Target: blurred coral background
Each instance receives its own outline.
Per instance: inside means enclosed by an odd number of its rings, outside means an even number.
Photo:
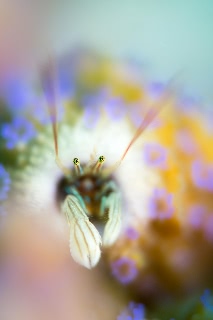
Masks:
[[[213,201],[213,133],[212,129],[213,45],[213,4],[212,0],[198,1],[168,0],[114,1],[78,0],[64,1],[0,0],[0,316],[0,320],[86,319],[101,320],[186,320],[213,319]],[[125,159],[125,164],[114,175],[123,194],[123,227],[119,238],[112,247],[102,250],[102,257],[97,267],[88,270],[74,262],[69,251],[69,238],[66,220],[60,213],[56,192],[61,173],[54,160],[54,145],[47,108],[49,93],[40,83],[43,67],[50,57],[56,63],[59,88],[58,113],[59,129],[59,142],[62,160],[69,167],[77,152],[85,162],[97,146],[112,165],[134,134],[149,106],[165,107],[146,132],[137,142]],[[176,79],[170,88],[170,79]]]
[[[62,53],[76,46],[81,46],[92,49],[104,54],[135,60],[144,66],[143,73],[148,71],[148,75],[158,79],[166,79],[178,71],[183,71],[182,80],[188,89],[205,98],[212,98],[212,78],[213,64],[212,59],[213,41],[210,36],[213,25],[212,19],[213,9],[212,0],[198,1],[172,1],[166,0],[154,1],[97,1],[93,0],[67,1],[32,1],[28,0],[12,1],[1,0],[1,65],[9,64],[11,67],[11,61],[21,63],[28,61],[38,62],[39,58],[43,58],[50,53]]]

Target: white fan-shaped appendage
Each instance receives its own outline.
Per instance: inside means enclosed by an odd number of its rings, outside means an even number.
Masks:
[[[86,214],[82,208],[77,198],[72,195],[68,195],[65,200],[62,209],[67,217],[70,227],[70,251],[73,258],[76,262],[90,269],[96,265],[100,259],[101,253],[100,246],[101,242],[101,238],[99,233],[95,227],[89,220]]]
[[[103,237],[103,246],[107,247],[112,245],[117,239],[119,235],[121,227],[121,196],[119,192],[112,192],[108,197],[106,201],[106,205],[109,211],[108,214],[108,220],[105,227]]]
[[[87,220],[78,220],[71,222],[70,229],[70,251],[72,256],[75,261],[89,269],[93,268],[97,264],[100,259],[101,253],[100,247],[101,239],[100,235],[97,230],[92,223]]]

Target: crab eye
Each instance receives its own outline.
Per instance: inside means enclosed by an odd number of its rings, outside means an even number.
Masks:
[[[98,163],[103,163],[105,161],[105,157],[104,156],[100,156],[98,160],[100,162]]]
[[[74,158],[73,161],[74,165],[76,166],[80,165],[80,162],[78,158]]]

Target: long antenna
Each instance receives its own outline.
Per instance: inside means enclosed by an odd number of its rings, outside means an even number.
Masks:
[[[157,116],[168,101],[169,97],[171,97],[172,89],[173,77],[172,79],[167,86],[167,87],[160,98],[158,102],[156,102],[151,106],[150,106],[149,110],[143,119],[139,127],[136,131],[133,137],[126,148],[119,162],[118,163],[119,166],[123,160],[131,147],[139,137],[152,122],[155,118]]]
[[[58,138],[57,117],[57,107],[56,90],[57,86],[56,81],[56,71],[55,64],[53,60],[54,59],[49,58],[47,64],[43,70],[42,75],[42,86],[46,97],[48,110],[52,126],[54,142],[54,146],[56,158],[56,162],[58,166],[66,176],[69,176],[70,172],[70,170],[64,166],[61,162],[59,157]]]
[[[174,82],[177,78],[177,75],[170,80],[161,96],[158,101],[153,103],[149,108],[149,110],[144,117],[140,125],[136,131],[133,137],[124,151],[119,161],[118,161],[113,165],[109,168],[103,170],[103,175],[108,176],[114,172],[120,165],[124,159],[130,149],[135,142],[146,129],[165,106],[168,102],[170,97],[172,97],[172,93],[174,88]]]

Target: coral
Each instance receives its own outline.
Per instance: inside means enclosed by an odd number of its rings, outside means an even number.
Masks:
[[[123,256],[119,259],[115,260],[111,265],[112,273],[115,278],[121,283],[125,285],[126,284],[131,283],[136,277],[138,273],[137,266],[136,268],[136,263],[132,259]]]
[[[161,219],[159,220],[170,218],[172,215],[174,211],[173,202],[173,196],[170,192],[169,194],[165,189],[155,189],[150,199],[149,207],[150,209],[150,217],[152,218]]]
[[[161,145],[156,144],[152,143],[153,144],[145,144],[143,148],[144,159],[146,163],[147,164],[151,166],[156,167],[162,168],[162,169],[166,167],[167,155],[167,150]]]
[[[6,143],[6,147],[9,149],[13,149],[19,145],[25,145],[36,136],[36,130],[33,125],[30,121],[24,118],[14,118],[11,123],[7,123],[3,124],[1,130],[1,134],[4,139]]]
[[[117,318],[117,320],[143,320],[145,316],[145,309],[143,304],[136,303],[132,302],[131,301],[125,311],[122,312]]]
[[[207,126],[208,114],[201,110],[200,100],[185,94],[178,96],[170,82],[163,84],[158,80],[142,86],[141,71],[135,72],[126,64],[114,62],[96,55],[77,52],[68,59],[61,59],[58,64],[59,74],[59,93],[57,107],[58,141],[58,166],[55,161],[56,155],[51,125],[55,116],[50,118],[45,109],[53,98],[48,82],[43,87],[45,92],[36,92],[33,86],[26,90],[30,97],[22,97],[22,85],[13,84],[11,88],[14,93],[9,102],[6,90],[5,97],[5,105],[9,105],[5,118],[5,123],[1,124],[1,136],[0,152],[4,155],[4,166],[8,157],[7,171],[0,165],[0,196],[5,203],[8,213],[29,213],[36,217],[40,212],[42,217],[49,215],[48,226],[56,224],[62,226],[65,220],[61,212],[61,198],[57,196],[67,192],[63,188],[63,177],[65,172],[75,172],[72,159],[78,157],[83,167],[92,168],[97,175],[101,172],[118,187],[122,202],[121,212],[122,229],[116,242],[107,248],[103,248],[100,262],[95,270],[90,273],[95,284],[99,274],[102,278],[100,282],[105,289],[105,283],[116,292],[114,299],[114,305],[127,305],[129,301],[134,301],[118,316],[118,309],[114,313],[114,319],[142,320],[145,316],[162,320],[174,319],[181,320],[209,319],[207,313],[211,311],[211,296],[210,291],[205,291],[201,298],[201,305],[198,298],[204,288],[208,287],[212,290],[213,285],[212,268],[213,237],[212,226],[213,213],[212,194],[213,135]],[[102,212],[99,204],[100,196],[96,189],[93,203],[90,195],[78,195],[83,209],[90,208],[87,213],[91,222],[97,225],[101,234],[109,212],[104,198],[115,190],[112,186],[103,195]],[[141,125],[149,113],[157,115],[143,132]],[[96,160],[102,155],[107,159],[101,168]],[[85,183],[85,189],[92,189],[93,183],[88,179]],[[11,194],[7,200],[10,183],[10,172],[12,175]],[[97,190],[103,182],[102,176],[95,186]],[[16,159],[14,167],[10,167],[11,158]],[[63,243],[63,247],[68,247],[68,238]],[[16,104],[22,105],[16,113],[15,108]],[[60,237],[64,239],[66,232],[60,232]],[[32,106],[25,108],[30,100]],[[85,301],[91,297],[89,292]]]

